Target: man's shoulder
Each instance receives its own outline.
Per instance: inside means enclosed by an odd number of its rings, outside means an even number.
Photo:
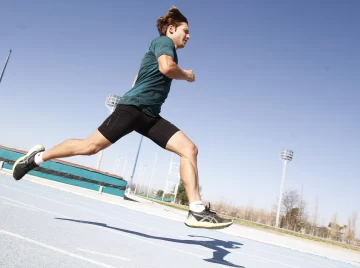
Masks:
[[[176,47],[175,46],[172,40],[172,39],[167,36],[160,36],[155,38],[154,38],[151,43],[151,45],[164,44],[168,45]]]

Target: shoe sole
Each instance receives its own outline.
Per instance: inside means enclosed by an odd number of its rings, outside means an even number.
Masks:
[[[214,229],[223,229],[228,227],[232,225],[233,223],[234,222],[222,223],[216,223],[204,222],[200,222],[192,220],[187,220],[183,223],[187,226],[191,228],[197,228]]]
[[[45,150],[44,146],[40,145],[36,145],[38,146],[33,147],[27,154],[19,158],[14,164],[12,170],[13,173],[18,163],[23,160],[23,159],[27,157],[34,152],[38,151],[40,152]],[[20,180],[18,179],[17,179],[15,180]]]

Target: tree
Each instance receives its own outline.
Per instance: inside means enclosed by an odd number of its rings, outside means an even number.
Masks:
[[[189,205],[189,202],[188,197],[186,193],[184,185],[182,181],[183,180],[181,180],[179,185],[177,194],[177,198],[176,202],[177,202],[183,205]]]
[[[298,217],[298,227],[300,231],[306,225],[308,218],[307,212],[306,210],[307,206],[307,202],[304,200],[303,199],[303,184],[301,190],[301,195],[300,202],[298,205],[299,210]]]
[[[340,227],[337,223],[337,213],[335,213],[328,227],[330,228],[330,237],[331,239],[336,241],[340,240]]]
[[[298,208],[300,197],[296,190],[288,190],[284,192],[283,205],[283,209],[285,217],[285,221],[284,223],[288,229],[294,229],[294,225],[297,221],[295,218],[299,216],[299,208]],[[294,209],[297,208],[297,210]]]
[[[352,225],[354,226],[352,226],[354,234],[354,241],[356,237],[356,232],[357,220],[358,216],[357,212],[353,212],[352,219]]]
[[[298,220],[299,228],[300,228],[304,227],[307,223],[308,219],[307,209],[306,211],[307,206],[307,202],[303,200],[302,200],[299,205],[299,209]]]
[[[324,227],[320,227],[318,231],[318,236],[322,238],[326,238],[327,239],[329,237],[330,233],[328,228]]]
[[[189,201],[188,198],[183,181],[181,179],[178,188],[176,200],[175,202],[179,203],[183,205],[189,205]],[[200,196],[201,198],[201,194],[202,188],[199,184],[199,188]]]
[[[317,228],[318,212],[318,198],[316,198],[315,204],[315,208],[314,212],[312,225],[313,225],[312,235],[317,235],[316,232]]]
[[[164,192],[163,190],[158,190],[156,196],[158,197],[162,197]]]
[[[354,243],[356,236],[356,230],[357,214],[355,211],[350,218],[350,215],[348,219],[348,224],[346,232],[346,236],[345,239],[346,243],[350,244]]]

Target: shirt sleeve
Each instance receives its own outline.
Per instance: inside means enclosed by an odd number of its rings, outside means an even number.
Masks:
[[[170,38],[166,37],[162,37],[164,38],[159,38],[156,40],[154,40],[153,47],[153,51],[156,58],[157,59],[162,55],[166,55],[170,56],[174,59],[175,58],[174,51],[175,47],[173,42]]]

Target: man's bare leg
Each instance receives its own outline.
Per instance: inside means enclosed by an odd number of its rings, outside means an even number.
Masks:
[[[110,146],[112,143],[105,138],[97,129],[92,135],[85,139],[70,139],[63,142],[57,145],[49,150],[44,152],[42,156],[43,161],[47,161],[52,159],[68,157],[79,155],[92,155]]]
[[[166,146],[166,149],[179,155],[180,157],[180,176],[183,181],[186,192],[190,203],[201,200],[199,190],[198,170],[197,165],[197,160],[198,150],[194,143],[183,133],[183,132],[179,131],[171,137]]]
[[[79,155],[92,155],[110,146],[112,143],[105,138],[97,129],[91,136],[85,139],[71,139],[63,142],[50,149],[49,151],[45,151],[45,149],[42,145],[38,145],[32,148],[25,156],[21,157],[17,160],[13,166],[13,175],[14,179],[19,180],[31,170],[35,168],[40,165],[46,161],[57,158],[61,158]]]
[[[226,228],[233,224],[233,221],[229,219],[225,219],[220,217],[213,212],[206,209],[202,203],[199,191],[199,184],[197,162],[198,149],[192,141],[182,132],[178,131],[171,137],[166,146],[167,150],[177,153],[180,157],[180,176],[183,181],[190,205],[188,216],[184,223],[189,227],[196,228],[219,229]]]

